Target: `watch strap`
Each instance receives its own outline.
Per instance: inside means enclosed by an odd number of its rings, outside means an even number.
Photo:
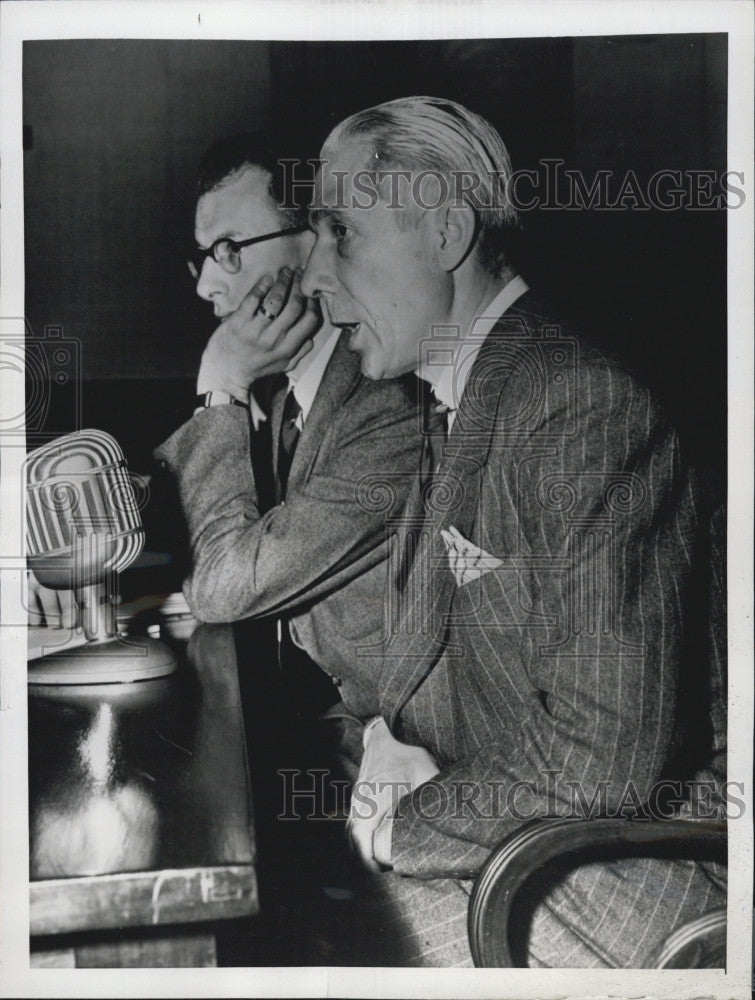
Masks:
[[[221,405],[237,405],[249,411],[249,404],[222,390],[210,390],[210,391],[196,395],[194,414],[203,409]]]

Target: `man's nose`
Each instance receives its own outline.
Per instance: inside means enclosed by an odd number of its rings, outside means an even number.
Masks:
[[[330,255],[318,236],[309,257],[302,278],[302,292],[306,297],[311,298],[319,297],[326,293],[335,291],[335,280],[332,266],[330,262]]]
[[[212,301],[214,297],[221,294],[226,290],[225,273],[213,258],[207,256],[204,261],[202,267],[196,286],[196,291],[199,296],[207,301]]]

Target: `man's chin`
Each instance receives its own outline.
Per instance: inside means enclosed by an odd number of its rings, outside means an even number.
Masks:
[[[361,361],[361,372],[368,378],[374,381],[390,378],[392,376],[386,371],[385,367],[379,359],[375,359],[367,355],[362,354],[360,359]]]
[[[359,347],[351,347],[352,350],[360,356],[360,366],[362,374],[374,381],[396,378],[412,370],[411,367],[399,369],[391,363],[392,359],[384,357]]]
[[[347,345],[350,351],[358,355],[360,360],[360,369],[363,375],[372,380],[378,380],[384,377],[382,373],[382,368],[371,355],[367,352],[363,346],[354,345],[353,337]]]
[[[347,345],[349,350],[359,356],[361,372],[367,377],[373,380],[378,380],[384,377],[382,373],[382,367],[379,363],[379,359],[375,359],[369,349],[369,342],[362,341],[362,328],[360,324],[353,329],[344,326],[344,331],[348,337]]]

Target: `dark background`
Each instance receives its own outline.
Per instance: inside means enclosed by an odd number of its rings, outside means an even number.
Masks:
[[[370,104],[410,93],[429,93],[458,100],[489,118],[501,130],[516,169],[533,168],[545,157],[559,158],[591,179],[597,170],[611,170],[619,179],[631,168],[642,182],[658,169],[726,170],[726,35],[647,35],[591,38],[377,42],[42,41],[24,43],[24,89],[26,313],[36,339],[51,325],[81,343],[79,369],[84,423],[116,433],[133,467],[145,469],[152,448],[188,416],[201,349],[214,326],[208,305],[197,299],[183,257],[192,244],[194,171],[203,150],[215,140],[239,129],[269,134],[279,149],[314,156],[328,130],[345,115]],[[708,479],[723,490],[726,456],[726,224],[724,211],[540,211],[525,212],[519,264],[528,282],[634,366],[664,400],[688,448]],[[51,382],[52,406],[45,419],[62,432],[77,422],[69,396]]]

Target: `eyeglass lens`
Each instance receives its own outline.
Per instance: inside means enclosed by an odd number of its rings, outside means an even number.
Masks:
[[[199,279],[206,257],[212,256],[219,265],[229,274],[237,273],[240,268],[240,257],[239,252],[230,241],[225,240],[217,243],[208,251],[198,250],[193,253],[187,262],[190,273],[195,280]]]
[[[228,241],[224,241],[214,244],[214,258],[227,273],[237,273],[240,267],[240,260],[239,251]]]

